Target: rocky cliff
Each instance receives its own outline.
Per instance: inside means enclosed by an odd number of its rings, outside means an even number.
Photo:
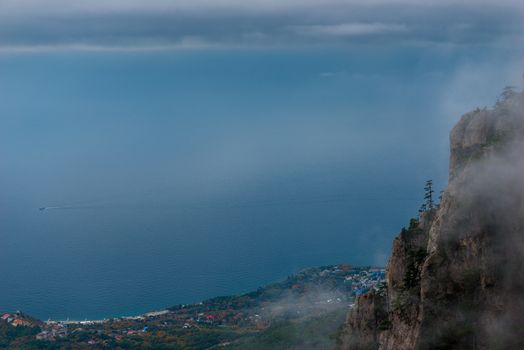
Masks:
[[[463,116],[450,133],[450,156],[449,183],[437,208],[423,213],[419,220],[412,220],[408,228],[403,230],[394,241],[387,269],[387,288],[384,292],[360,297],[349,314],[337,343],[337,349],[378,349],[383,350],[422,349],[524,349],[524,93],[509,93],[492,109],[477,110]]]

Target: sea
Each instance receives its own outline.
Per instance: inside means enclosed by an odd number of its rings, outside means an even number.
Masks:
[[[143,207],[72,207],[41,210],[37,207],[19,208],[16,214],[2,221],[2,251],[0,255],[0,274],[2,278],[0,293],[0,308],[3,312],[20,310],[41,319],[66,320],[100,319],[135,315],[179,304],[197,302],[216,296],[244,293],[271,282],[281,280],[303,268],[345,262],[355,265],[384,265],[392,236],[396,229],[395,224],[383,225],[372,223],[366,228],[350,214],[356,207],[344,202],[304,202],[291,208],[284,203],[256,204],[225,208],[219,206],[186,208],[180,206],[151,208]],[[400,217],[407,217],[402,210],[393,210]]]
[[[441,51],[430,52],[389,48],[307,50],[298,48],[263,50],[194,50],[139,52],[41,52],[0,54],[0,311],[21,311],[44,320],[83,320],[135,315],[179,304],[199,302],[207,298],[248,292],[309,267],[339,263],[385,266],[394,236],[415,216],[422,201],[424,181],[433,178],[436,192],[446,186],[449,128],[468,107],[444,99],[453,94],[455,58]],[[490,88],[489,95],[498,93],[497,84],[490,82]],[[477,71],[472,69],[475,85],[479,85]]]

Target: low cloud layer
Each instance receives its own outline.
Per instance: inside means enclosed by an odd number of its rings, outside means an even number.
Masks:
[[[209,1],[205,0],[191,1],[104,1],[98,0],[86,2],[77,1],[49,0],[44,3],[34,0],[5,0],[0,3],[0,52],[76,49],[80,50],[146,50],[187,47],[274,47],[331,45],[344,46],[368,44],[425,45],[437,44],[458,45],[514,44],[521,42],[522,30],[521,20],[524,6],[518,2],[506,0],[495,5],[489,2],[467,1],[457,5],[447,1],[426,1],[422,4],[417,1],[382,1],[331,0],[327,2],[307,1],[252,1],[248,3],[234,0]]]
[[[331,37],[329,36],[344,37],[383,34],[398,32],[404,32],[409,29],[404,25],[379,23],[342,23],[340,24],[316,25],[310,25],[293,27],[293,30],[300,35],[308,35],[322,37]]]

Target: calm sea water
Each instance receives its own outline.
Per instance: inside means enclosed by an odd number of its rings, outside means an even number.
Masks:
[[[347,214],[356,209],[344,202],[302,204],[292,208],[281,205],[254,205],[241,208],[186,208],[180,207],[142,208],[138,207],[116,208],[83,208],[40,211],[35,207],[21,210],[2,223],[2,252],[0,258],[2,285],[0,292],[0,310],[22,310],[44,319],[96,319],[113,316],[132,315],[181,303],[195,302],[214,296],[245,292],[272,281],[280,279],[304,267],[343,262],[358,264],[384,263],[393,228],[359,220]],[[392,215],[405,216],[404,210],[393,210]]]
[[[0,311],[21,310],[43,319],[92,319],[135,314],[221,295],[243,293],[311,266],[347,262],[356,265],[385,264],[394,235],[418,211],[425,179],[433,178],[440,189],[446,178],[448,128],[457,117],[444,110],[434,91],[448,91],[452,56],[390,48],[365,50],[188,51],[165,53],[65,53],[0,56]],[[44,206],[61,208],[38,211]]]

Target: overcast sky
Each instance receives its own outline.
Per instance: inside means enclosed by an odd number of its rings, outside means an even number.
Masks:
[[[93,1],[39,0],[1,0],[0,5],[0,50],[5,52],[72,49],[79,50],[155,50],[177,47],[245,47],[312,46],[349,46],[362,44],[401,45],[513,45],[522,43],[522,16],[524,5],[518,1],[472,1],[424,1],[406,0],[394,1],[376,0],[372,1],[340,0],[314,1],[310,0],[262,1],[217,0],[175,1],[160,0],[146,1],[131,0]]]

